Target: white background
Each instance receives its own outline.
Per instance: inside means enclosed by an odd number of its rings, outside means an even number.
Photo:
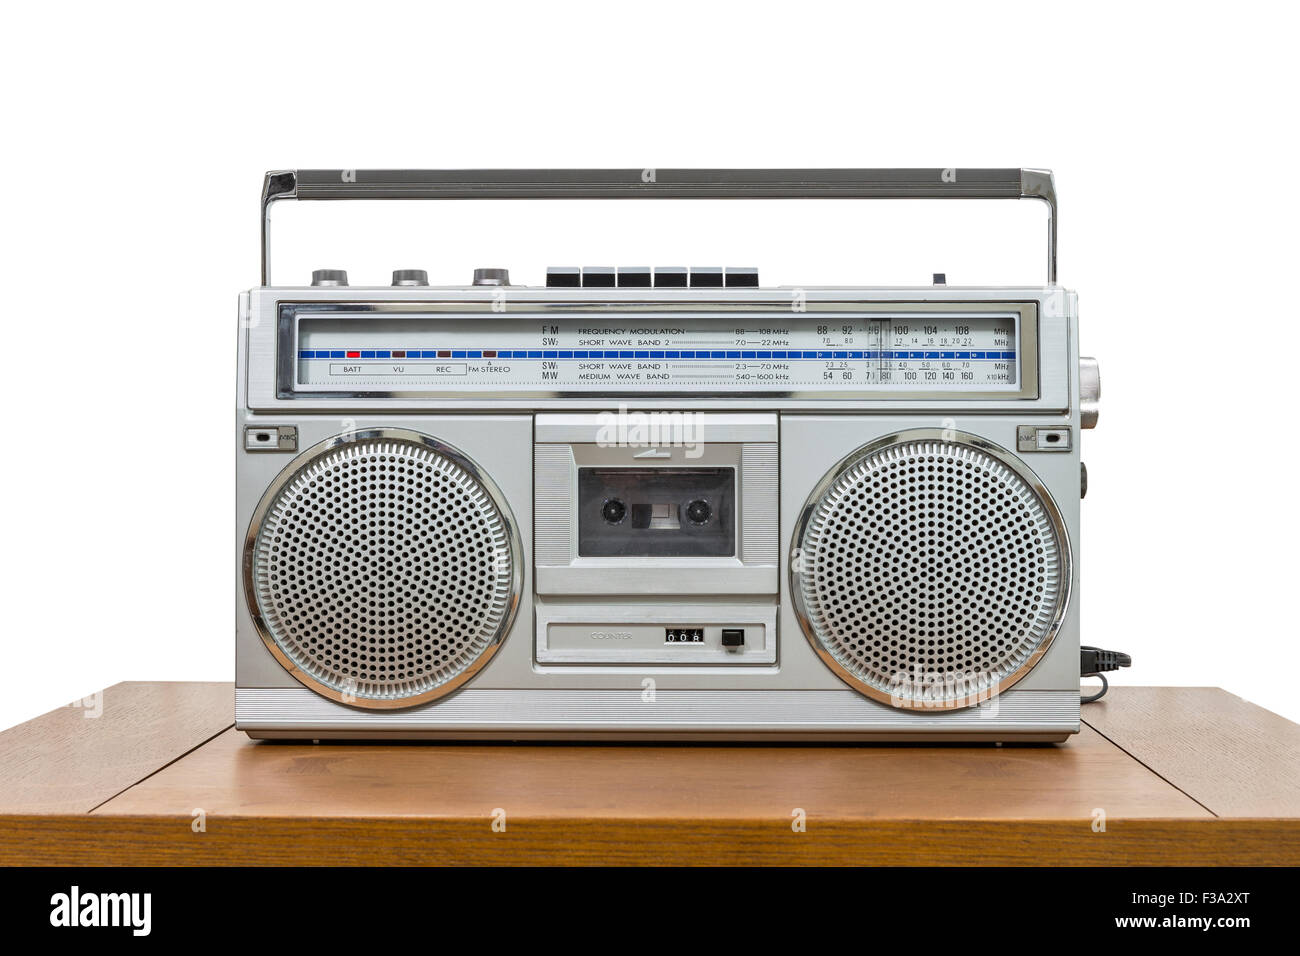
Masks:
[[[1296,296],[1295,18],[1278,4],[1237,3],[1212,18],[1190,5],[1145,11],[1140,4],[1087,4],[1071,15],[1046,4],[517,4],[322,4],[20,5],[8,11],[4,60],[3,379],[10,425],[4,446],[3,727],[122,680],[233,679],[235,546],[232,438],[237,293],[258,283],[257,197],[265,169],[300,167],[1042,166],[1055,169],[1061,201],[1060,281],[1081,294],[1083,352],[1100,357],[1104,395],[1099,429],[1083,436],[1092,485],[1083,510],[1084,641],[1132,652],[1135,665],[1118,683],[1219,685],[1299,721],[1295,406],[1300,359]],[[1042,281],[1045,208],[1037,203],[625,203],[281,204],[276,213],[276,280],[301,284],[314,267],[348,268],[355,282],[385,282],[392,267],[426,267],[435,283],[465,282],[473,266],[510,266],[516,282],[540,282],[547,264],[758,265],[765,283],[923,283],[940,270],[955,284]]]

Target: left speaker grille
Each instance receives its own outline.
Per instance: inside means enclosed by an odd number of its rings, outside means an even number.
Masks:
[[[251,584],[263,637],[301,681],[337,699],[359,706],[399,707],[427,700],[453,689],[480,665],[502,637],[515,607],[519,557],[507,511],[464,459],[421,435],[395,439],[393,430],[335,439],[297,465],[264,498],[251,547]]]

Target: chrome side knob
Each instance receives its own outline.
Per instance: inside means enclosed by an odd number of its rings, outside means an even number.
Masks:
[[[1099,415],[1099,404],[1101,391],[1098,360],[1092,357],[1080,357],[1079,368],[1080,424],[1083,429],[1091,429],[1096,427]]]
[[[429,285],[427,270],[417,269],[393,270],[392,277],[392,283],[393,287],[410,286],[425,286]]]
[[[346,270],[321,269],[313,271],[311,285],[324,287],[347,286],[348,281]]]

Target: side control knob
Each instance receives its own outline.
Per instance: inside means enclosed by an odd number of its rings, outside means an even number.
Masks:
[[[346,270],[321,269],[313,271],[311,286],[327,287],[348,286],[348,280]]]
[[[1080,357],[1079,369],[1080,422],[1082,428],[1091,429],[1096,427],[1099,415],[1099,404],[1101,391],[1098,360],[1092,357]]]
[[[392,271],[392,283],[393,287],[410,286],[425,286],[429,285],[427,271],[420,269],[403,269]]]
[[[1080,498],[1085,499],[1088,489],[1088,474],[1086,464],[1080,461]]]
[[[510,285],[508,269],[500,268],[475,268],[472,282],[473,286],[506,286]]]

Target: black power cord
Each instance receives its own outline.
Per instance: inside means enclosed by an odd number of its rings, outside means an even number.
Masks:
[[[1081,703],[1090,703],[1099,700],[1106,694],[1109,686],[1103,672],[1113,671],[1123,667],[1131,666],[1131,656],[1124,653],[1091,646],[1080,646],[1080,677],[1097,677],[1102,681],[1102,687],[1096,694],[1089,696],[1081,696]]]

